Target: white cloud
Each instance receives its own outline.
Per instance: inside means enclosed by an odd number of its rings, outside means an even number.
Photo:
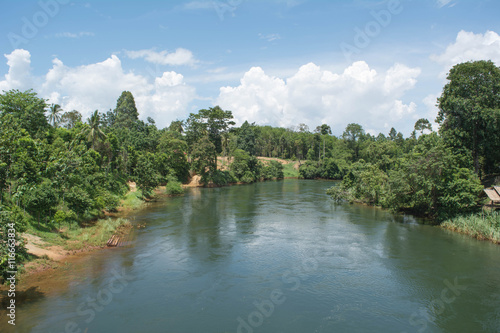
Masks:
[[[436,0],[437,4],[438,7],[441,8],[449,4],[452,0]]]
[[[488,31],[484,34],[475,34],[472,32],[467,32],[462,30],[458,34],[455,42],[449,45],[443,53],[439,55],[431,55],[430,59],[444,66],[444,73],[440,74],[443,75],[456,64],[469,61],[484,60],[493,60],[497,65],[500,64],[500,37],[495,31]]]
[[[270,34],[266,35],[262,34],[259,33],[259,35],[260,39],[264,39],[269,42],[275,41],[276,40],[281,39],[281,36],[279,34],[273,33],[275,34]]]
[[[76,67],[68,67],[59,59],[54,59],[52,67],[43,78],[33,78],[30,71],[30,52],[23,50],[15,50],[10,55],[6,55],[10,69],[5,81],[0,81],[0,88],[5,90],[34,88],[41,97],[49,99],[49,103],[59,103],[63,109],[69,111],[75,109],[81,112],[85,120],[95,109],[104,112],[115,107],[116,101],[123,90],[131,91],[134,96],[141,118],[144,119],[148,116],[152,116],[160,127],[166,126],[174,119],[187,117],[186,111],[190,102],[197,96],[194,88],[185,84],[183,75],[173,72],[166,72],[152,82],[146,77],[129,72],[124,72],[120,59],[114,55],[102,62]],[[34,86],[33,82],[43,82]]]
[[[437,99],[440,95],[441,94],[430,94],[424,98],[423,102],[427,109],[427,111],[423,118],[424,118],[428,119],[431,123],[435,131],[439,130],[439,126],[435,121],[436,119],[438,114]]]
[[[170,53],[166,50],[158,52],[151,49],[147,50],[131,51],[125,51],[127,56],[132,59],[142,58],[151,63],[162,65],[175,65],[173,66],[185,65],[194,66],[198,61],[194,57],[191,51],[182,48],[178,48],[175,52]]]
[[[337,134],[342,132],[347,124],[353,122],[360,123],[366,130],[386,132],[386,125],[396,126],[398,122],[417,117],[417,105],[413,101],[406,105],[403,101],[404,93],[413,88],[421,71],[417,68],[410,68],[401,64],[396,64],[384,73],[378,73],[365,62],[361,61],[352,64],[340,74],[325,70],[312,63],[304,65],[293,75],[285,80],[267,75],[261,67],[254,67],[245,74],[238,87],[222,87],[216,103],[225,109],[232,110],[236,120],[241,124],[244,120],[255,121],[260,124],[267,124],[286,127],[306,123],[312,128],[323,123],[330,124]]]
[[[57,33],[55,36],[55,37],[60,38],[73,38],[90,37],[95,36],[95,34],[91,32],[82,32],[76,33],[65,32],[61,33]]]
[[[7,58],[7,64],[9,67],[8,73],[4,76],[6,80],[0,81],[0,91],[13,89],[26,90],[32,87],[33,82],[31,76],[31,56],[29,52],[25,50],[21,49],[15,49],[11,54],[7,54],[3,55]]]

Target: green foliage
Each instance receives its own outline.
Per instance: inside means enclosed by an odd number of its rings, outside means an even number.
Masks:
[[[233,154],[233,161],[230,167],[236,177],[241,181],[245,183],[252,183],[260,178],[260,173],[262,168],[262,164],[258,161],[256,157],[250,156],[247,152],[240,149],[236,149]]]
[[[179,195],[184,193],[184,188],[183,190],[181,182],[177,181],[179,180],[173,176],[168,177],[168,181],[166,187],[166,193],[170,195]]]
[[[24,92],[20,92],[19,90],[11,90],[0,95],[0,122],[3,122],[5,116],[12,115],[17,120],[21,127],[27,131],[33,138],[43,136],[45,131],[50,127],[45,116],[45,110],[47,106],[45,100],[38,97],[36,93],[32,90],[28,90]]]
[[[474,214],[467,216],[460,216],[447,220],[442,223],[442,227],[469,235],[475,238],[490,240],[496,243],[500,243],[500,212],[484,212],[480,214]]]
[[[477,207],[482,187],[478,178],[470,169],[464,168],[463,156],[456,155],[446,146],[441,138],[435,132],[420,137],[411,151],[399,157],[392,153],[380,155],[378,161],[375,156],[362,151],[362,155],[371,156],[373,163],[366,162],[362,159],[351,165],[341,184],[329,192],[336,201],[343,199],[350,201],[364,202],[435,219],[439,221],[453,216],[457,214],[474,211]],[[391,167],[383,161],[388,158],[393,162]],[[381,141],[378,145],[386,145],[386,141]]]
[[[48,120],[51,125],[55,128],[58,127],[59,124],[61,120],[61,114],[59,114],[63,111],[59,104],[53,104],[49,107],[48,114]]]
[[[67,204],[69,208],[81,216],[88,210],[92,207],[93,202],[89,194],[83,187],[79,186],[73,186],[69,191],[65,193],[64,200]]]
[[[62,114],[59,122],[60,123],[58,124],[67,129],[71,129],[75,127],[78,123],[82,121],[82,116],[79,111],[73,110],[72,111],[66,112]]]
[[[284,177],[284,169],[283,165],[279,162],[275,161],[269,161],[269,164],[263,167],[261,172],[261,176],[264,180],[273,179],[283,179]]]
[[[52,216],[55,211],[55,208],[58,202],[57,197],[51,182],[49,180],[45,180],[45,181],[31,189],[28,193],[24,195],[23,202],[27,210],[35,216],[36,216],[39,222],[42,218],[46,220]]]
[[[187,143],[191,146],[200,141],[204,136],[208,136],[208,140],[214,145],[216,153],[221,153],[223,149],[222,144],[222,137],[223,133],[227,132],[230,126],[234,125],[233,116],[231,111],[224,111],[218,105],[212,108],[199,110],[197,114],[191,113],[187,121]]]
[[[192,165],[193,169],[202,176],[203,179],[210,179],[215,172],[217,167],[217,157],[216,148],[214,144],[210,141],[207,135],[200,139],[194,148],[193,147],[192,156],[193,160]]]
[[[149,153],[139,155],[139,156],[135,173],[135,179],[138,187],[142,192],[145,197],[151,197],[153,189],[160,184],[160,177],[155,168],[155,157],[153,153]]]
[[[456,65],[451,69],[447,78],[449,81],[445,86],[438,102],[439,111],[437,121],[441,125],[440,132],[447,145],[454,148],[456,152],[472,155],[473,163],[476,174],[480,175],[483,170],[490,173],[500,171],[500,69],[491,61],[475,61]]]
[[[256,152],[255,145],[255,133],[252,125],[249,124],[246,120],[241,127],[237,139],[237,148],[245,151],[250,155],[254,156]]]
[[[131,128],[138,119],[139,114],[136,106],[134,98],[131,92],[127,91],[123,91],[120,97],[118,98],[116,107],[114,111],[114,115],[115,117],[114,122],[114,126],[124,128]]]
[[[348,169],[347,164],[343,161],[338,161],[332,158],[328,158],[317,162],[313,161],[308,161],[300,166],[299,171],[300,178],[307,179],[315,179],[319,178],[326,179],[342,179],[345,175]]]

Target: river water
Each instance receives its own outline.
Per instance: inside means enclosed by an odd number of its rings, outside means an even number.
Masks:
[[[339,332],[500,332],[500,246],[422,224],[410,217],[398,216],[379,209],[356,205],[335,205],[324,192],[333,182],[319,181],[286,180],[212,189],[189,189],[184,196],[164,199],[131,216],[134,223],[147,225],[135,232],[135,239],[130,246],[104,250],[70,265],[58,278],[63,286],[45,295],[42,289],[38,298],[17,307],[16,332],[159,332],[184,333],[265,332],[274,333]],[[2,312],[1,331],[10,332],[6,325],[6,312]]]

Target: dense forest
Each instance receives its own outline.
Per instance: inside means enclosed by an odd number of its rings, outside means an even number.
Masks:
[[[337,201],[363,202],[442,221],[453,216],[473,213],[481,202],[482,181],[500,172],[500,69],[489,60],[458,64],[450,70],[448,81],[438,101],[439,113],[438,118],[439,132],[434,132],[429,119],[416,120],[413,133],[407,139],[393,127],[388,134],[370,135],[358,124],[348,124],[340,137],[333,136],[328,124],[320,124],[312,130],[302,123],[294,128],[279,128],[247,122],[236,128],[231,111],[226,111],[217,106],[190,114],[187,119],[174,121],[166,128],[158,129],[154,119],[140,120],[132,93],[125,91],[118,98],[115,109],[104,113],[97,110],[85,121],[77,110],[64,111],[59,105],[49,105],[33,91],[8,90],[0,95],[0,222],[3,229],[0,244],[0,271],[5,272],[8,260],[7,236],[12,225],[18,237],[29,226],[57,229],[62,225],[82,226],[84,222],[102,217],[104,211],[114,212],[129,189],[127,183],[134,180],[143,198],[150,198],[158,185],[165,185],[168,194],[183,193],[180,184],[199,174],[203,184],[214,186],[284,178],[283,165],[277,161],[261,162],[257,156],[300,161],[299,176],[306,179],[320,178],[343,180],[327,192]],[[17,262],[22,262],[27,256],[21,240],[16,249]],[[229,157],[230,165],[223,169],[217,167],[218,157]]]

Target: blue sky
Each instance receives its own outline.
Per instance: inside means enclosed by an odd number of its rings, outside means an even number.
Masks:
[[[52,103],[58,103],[67,111],[76,109],[86,117],[94,110],[106,111],[114,107],[122,90],[133,92],[142,119],[152,116],[161,128],[176,119],[185,119],[189,113],[216,105],[233,112],[239,125],[245,120],[259,124],[288,127],[304,123],[313,129],[322,123],[328,123],[338,136],[350,122],[358,122],[370,133],[388,133],[392,126],[408,135],[419,117],[434,121],[437,111],[434,104],[444,85],[447,71],[456,63],[472,60],[489,59],[500,65],[500,3],[496,1],[435,0],[343,1],[300,0],[134,1],[74,1],[66,0],[10,1],[0,0],[0,70],[0,90],[32,88]]]

